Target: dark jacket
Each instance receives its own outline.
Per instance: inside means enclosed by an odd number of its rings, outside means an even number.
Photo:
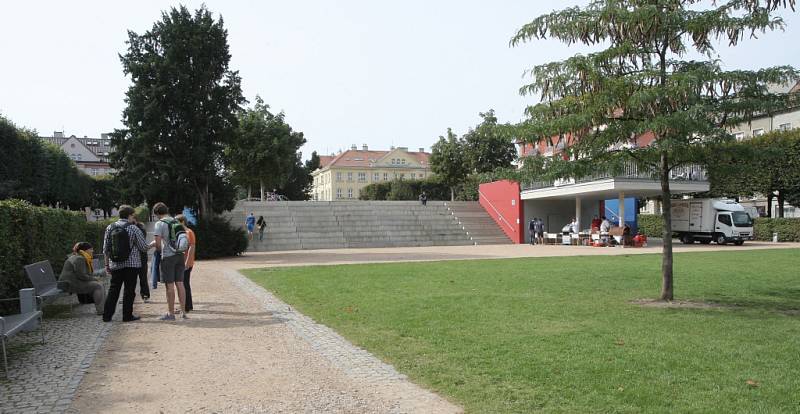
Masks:
[[[97,282],[95,278],[89,274],[88,267],[85,258],[78,254],[71,254],[65,262],[58,281],[59,287],[71,293],[89,293],[94,290]]]

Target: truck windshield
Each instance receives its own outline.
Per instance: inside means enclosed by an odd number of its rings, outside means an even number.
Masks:
[[[739,227],[750,227],[753,225],[752,221],[750,217],[747,213],[743,212],[733,212],[732,214],[733,222],[734,226]]]

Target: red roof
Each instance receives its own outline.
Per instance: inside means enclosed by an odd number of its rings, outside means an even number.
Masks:
[[[335,156],[320,156],[320,169],[331,166],[344,167],[359,167],[363,168],[372,167],[388,154],[393,151],[352,150],[347,150]],[[427,168],[429,161],[430,154],[426,152],[400,152],[406,154],[422,166]]]

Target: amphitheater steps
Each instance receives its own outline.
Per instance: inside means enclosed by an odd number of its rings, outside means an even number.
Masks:
[[[512,240],[502,231],[494,220],[489,215],[477,201],[457,201],[455,202],[446,202],[446,206],[457,221],[469,235],[476,245],[507,244],[512,244]]]

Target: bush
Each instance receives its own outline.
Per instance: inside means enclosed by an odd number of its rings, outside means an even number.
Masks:
[[[754,235],[756,240],[765,241],[771,241],[773,233],[778,232],[779,241],[784,242],[800,242],[800,218],[756,218],[754,226]]]
[[[366,186],[360,191],[359,196],[359,200],[386,200],[389,192],[391,188],[391,182],[382,182],[370,184]]]
[[[57,276],[60,272],[66,257],[71,251],[73,245],[79,241],[87,241],[100,248],[106,223],[88,223],[82,214],[59,209],[36,207],[25,201],[17,200],[2,200],[0,204],[0,260],[0,298],[17,298],[19,288],[31,287],[22,266],[43,260],[49,260]],[[10,308],[16,308],[19,304],[13,303]]]
[[[215,216],[211,218],[202,218],[198,220],[198,225],[192,227],[196,235],[197,242],[196,259],[211,259],[225,257],[237,256],[244,252],[248,247],[248,243],[245,231],[240,228],[235,228],[231,225],[229,220],[219,216]]]
[[[396,180],[391,182],[391,188],[387,197],[388,200],[396,201],[407,200],[415,200],[416,198],[412,186],[409,182],[401,180]]]
[[[440,182],[434,176],[423,180],[399,180],[382,182],[370,184],[361,189],[359,196],[359,200],[417,200],[420,194],[425,191],[429,200],[450,200],[450,192],[448,187]],[[394,194],[390,194],[394,188]],[[407,191],[410,187],[410,193]]]
[[[637,217],[638,229],[640,232],[648,237],[652,237],[659,238],[663,237],[663,219],[661,215],[647,214],[639,214]]]

